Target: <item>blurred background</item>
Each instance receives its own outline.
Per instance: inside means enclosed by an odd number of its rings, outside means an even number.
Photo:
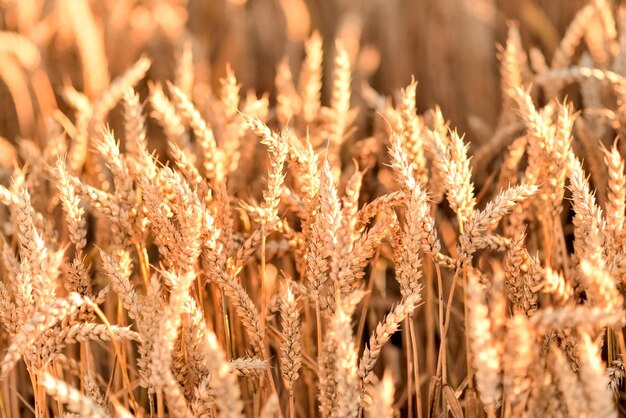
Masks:
[[[534,46],[540,49],[549,61],[565,29],[575,13],[586,2],[579,0],[228,0],[0,0],[2,30],[19,32],[34,42],[41,54],[26,66],[6,47],[1,47],[0,134],[12,143],[18,137],[37,137],[45,132],[44,121],[57,106],[65,110],[58,91],[62,85],[71,85],[93,99],[119,74],[145,53],[154,60],[148,78],[154,80],[172,79],[184,50],[192,51],[195,81],[193,95],[196,101],[217,88],[229,62],[242,86],[242,91],[269,92],[271,103],[277,64],[286,56],[296,77],[304,55],[303,42],[313,31],[319,31],[324,38],[325,78],[331,77],[334,39],[343,39],[353,63],[353,105],[360,106],[362,86],[365,82],[384,95],[394,95],[414,77],[419,82],[417,92],[418,112],[439,104],[446,116],[476,144],[490,137],[497,122],[500,103],[497,45],[505,42],[507,23],[512,20],[519,22],[525,47]],[[327,102],[328,91],[322,98]]]

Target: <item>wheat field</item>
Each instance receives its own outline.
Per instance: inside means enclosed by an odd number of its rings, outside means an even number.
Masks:
[[[367,1],[321,2],[310,0],[0,0],[0,417],[394,418],[626,417],[625,369],[626,211],[626,7],[611,1]]]

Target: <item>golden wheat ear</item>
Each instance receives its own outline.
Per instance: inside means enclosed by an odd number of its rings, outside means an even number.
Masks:
[[[65,404],[70,412],[74,412],[80,416],[92,418],[105,418],[111,416],[97,402],[96,400],[81,393],[81,392],[62,381],[53,377],[49,373],[45,373],[39,376],[41,384],[50,396],[59,402]]]

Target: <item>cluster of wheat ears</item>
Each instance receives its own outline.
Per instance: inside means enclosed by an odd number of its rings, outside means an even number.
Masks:
[[[332,63],[324,66],[323,40],[314,32],[306,41],[302,68],[293,75],[286,60],[277,67],[274,95],[241,94],[235,72],[228,68],[218,92],[194,94],[194,60],[191,48],[183,48],[174,82],[150,78],[151,59],[144,54],[94,99],[65,83],[56,93],[65,108],[45,120],[45,137],[2,142],[4,152],[17,150],[9,181],[0,187],[0,326],[0,415],[50,417],[395,417],[614,417],[624,412],[624,282],[626,278],[626,205],[625,140],[614,139],[626,133],[626,9],[612,10],[605,1],[592,1],[578,12],[549,63],[538,49],[524,49],[517,26],[510,24],[506,43],[500,48],[502,111],[495,133],[469,156],[470,145],[437,108],[419,114],[416,106],[417,81],[409,83],[393,101],[353,82],[350,56],[340,40],[333,45]],[[0,31],[1,73],[10,91],[25,76],[40,77],[40,51],[26,35]],[[114,109],[122,116],[115,130],[110,123]],[[330,81],[328,98],[322,95],[324,80]],[[364,99],[354,106],[354,91]],[[30,92],[43,87],[34,80]],[[333,68],[324,79],[322,68]]]

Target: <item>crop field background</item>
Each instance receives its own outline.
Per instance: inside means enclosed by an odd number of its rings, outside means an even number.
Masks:
[[[626,257],[626,5],[609,0],[0,0],[0,417],[408,418],[626,417],[624,377]]]

